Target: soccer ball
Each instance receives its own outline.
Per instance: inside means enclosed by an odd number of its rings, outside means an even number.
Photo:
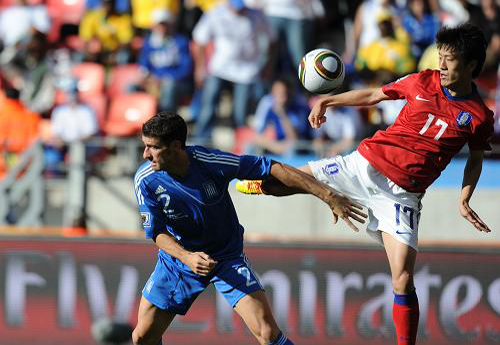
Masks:
[[[320,48],[308,52],[301,60],[298,70],[298,76],[304,88],[313,93],[320,94],[325,94],[331,92],[341,85],[344,79],[345,71],[344,65],[340,57],[331,50]]]

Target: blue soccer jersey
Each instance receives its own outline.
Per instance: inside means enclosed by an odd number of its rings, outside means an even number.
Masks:
[[[161,233],[169,233],[188,251],[201,251],[206,253],[216,260],[224,260],[240,257],[243,249],[243,229],[238,220],[236,212],[228,191],[228,184],[233,178],[244,179],[263,179],[270,174],[271,161],[265,157],[251,156],[240,156],[199,146],[189,146],[185,148],[190,160],[190,164],[187,175],[181,179],[174,179],[165,171],[154,171],[151,167],[149,162],[144,163],[137,171],[134,181],[135,191],[140,210],[144,228],[147,238],[154,238]],[[167,255],[162,250],[160,255]]]

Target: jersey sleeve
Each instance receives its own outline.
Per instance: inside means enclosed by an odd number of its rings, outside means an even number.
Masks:
[[[260,156],[246,155],[242,155],[240,158],[240,162],[239,169],[235,177],[239,179],[244,179],[257,180],[262,179],[269,176],[271,167],[271,160],[268,158]]]
[[[418,73],[412,73],[414,74],[409,74],[391,83],[382,86],[382,91],[388,96],[392,99],[405,99],[412,88],[414,88],[414,84],[417,80],[419,75]]]
[[[163,216],[162,206],[156,200],[143,179],[136,188],[136,197],[139,207],[142,224],[147,238],[155,239],[158,234],[167,232],[167,225]]]
[[[471,140],[469,140],[468,145],[470,150],[480,150],[489,151],[492,149],[489,143],[493,135],[494,131],[494,124],[493,120],[489,121],[486,121],[477,126],[477,128]],[[493,119],[493,115],[489,118]]]

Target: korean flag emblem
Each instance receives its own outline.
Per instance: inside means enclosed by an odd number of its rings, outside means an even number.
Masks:
[[[469,125],[472,119],[472,115],[470,112],[466,111],[460,111],[456,119],[459,126],[461,126],[461,127]]]

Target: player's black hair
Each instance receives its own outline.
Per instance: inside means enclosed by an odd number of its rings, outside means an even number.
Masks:
[[[146,137],[158,138],[164,145],[168,145],[171,142],[177,140],[181,142],[182,148],[185,148],[187,133],[187,127],[186,123],[182,117],[174,112],[170,111],[162,111],[153,116],[153,117],[144,123],[142,127],[142,134]]]
[[[473,61],[477,62],[476,67],[472,73],[472,77],[475,78],[480,74],[485,60],[487,46],[488,46],[484,33],[476,26],[470,23],[464,23],[454,27],[442,27],[436,35],[436,41],[438,49],[444,46],[449,48],[463,58],[466,63]]]

